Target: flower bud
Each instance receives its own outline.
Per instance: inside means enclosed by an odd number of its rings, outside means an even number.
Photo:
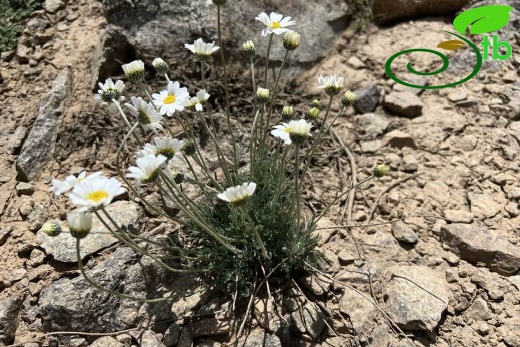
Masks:
[[[311,107],[314,107],[320,109],[320,103],[318,99],[314,99],[311,103],[311,105],[310,103]]]
[[[256,95],[256,97],[258,104],[264,104],[269,101],[269,96],[270,94],[269,89],[261,88],[263,87],[258,87]]]
[[[355,102],[356,98],[356,94],[354,93],[349,90],[347,90],[342,97],[341,101],[343,106],[349,106],[353,104]]]
[[[294,114],[294,110],[292,106],[284,106],[282,110],[282,120],[287,122],[291,120]]]
[[[157,73],[161,75],[167,74],[169,70],[168,64],[162,59],[160,58],[155,58],[152,63],[153,66]]]
[[[144,79],[145,71],[144,66],[144,62],[140,60],[136,60],[124,65],[123,63],[122,68],[123,70],[128,79],[132,82],[138,82]]]
[[[88,235],[91,229],[92,225],[92,216],[90,213],[76,212],[68,212],[67,215],[67,220],[69,228],[70,234],[74,237],[79,239],[84,238]]]
[[[190,156],[196,153],[196,144],[190,141],[186,141],[183,145],[181,149],[181,151],[185,154],[183,155]]]
[[[222,5],[226,4],[227,0],[212,0],[213,4],[217,6],[224,6]]]
[[[300,44],[300,34],[292,30],[288,30],[285,35],[283,39],[283,45],[286,50],[295,50]]]
[[[307,114],[307,118],[311,120],[314,120],[318,118],[320,109],[316,107],[312,107],[308,112]]]
[[[245,42],[242,44],[243,52],[246,56],[250,57],[254,56],[256,52],[255,47],[253,41],[249,40]]]
[[[380,164],[375,167],[373,171],[373,175],[378,178],[384,177],[388,172],[388,168],[384,165]]]
[[[62,228],[61,228],[60,224],[54,221],[48,221],[50,222],[46,222],[41,228],[41,231],[45,233],[47,235],[52,237],[57,236],[62,232]]]

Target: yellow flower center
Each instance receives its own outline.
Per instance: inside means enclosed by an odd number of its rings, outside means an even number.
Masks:
[[[291,128],[287,127],[283,130],[287,133],[290,133],[290,129]]]
[[[164,97],[163,103],[166,104],[171,104],[175,102],[176,100],[176,99],[175,95],[168,95],[165,99]]]
[[[275,21],[273,22],[272,23],[272,27],[273,29],[277,29],[281,28],[281,26],[280,22]]]
[[[90,193],[85,197],[89,200],[95,201],[94,202],[96,203],[100,201],[101,200],[108,198],[109,194],[106,191],[102,190],[98,190]]]

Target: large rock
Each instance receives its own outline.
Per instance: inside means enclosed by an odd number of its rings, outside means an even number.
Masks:
[[[51,91],[43,99],[40,104],[38,114],[29,134],[22,148],[20,156],[18,158],[16,165],[19,180],[24,181],[28,181],[34,179],[51,158],[54,152],[57,134],[63,118],[65,102],[69,94],[71,79],[70,69],[66,68],[61,71],[53,82]]]
[[[163,1],[145,0],[130,2],[123,0],[104,0],[103,3],[108,22],[122,29],[137,56],[150,62],[154,57],[161,56],[168,62],[186,61],[179,56],[191,56],[184,45],[201,36],[207,42],[217,41],[217,7],[207,0],[167,0]],[[289,57],[296,65],[313,63],[325,56],[333,44],[337,36],[350,24],[351,16],[344,0],[326,0],[313,3],[313,6],[302,6],[300,1],[279,1],[269,0],[260,2],[253,0],[245,0],[240,2],[232,1],[221,7],[222,19],[222,34],[226,55],[240,60],[240,54],[236,54],[243,42],[249,39],[254,40],[258,55],[264,57],[269,39],[260,35],[264,25],[254,18],[262,12],[269,13],[273,11],[293,18],[297,23],[293,28],[301,33],[302,38],[300,47]],[[271,60],[280,62],[285,53],[281,43],[281,35],[272,40]],[[296,69],[295,64],[288,69]],[[171,35],[164,33],[176,33]]]
[[[412,93],[406,92],[392,92],[385,96],[383,105],[386,109],[395,114],[399,116],[403,116],[409,118],[414,118],[420,116],[422,113],[423,104],[419,97]]]
[[[56,331],[109,332],[131,328],[143,322],[148,325],[158,321],[171,320],[174,316],[167,302],[149,304],[121,298],[106,292],[100,292],[79,276],[73,279],[61,278],[43,289],[39,298],[39,313],[44,331]],[[141,298],[155,298],[164,296],[164,293],[157,293],[161,285],[169,285],[175,280],[175,276],[165,271],[147,258],[139,258],[134,252],[127,248],[119,248],[106,260],[87,272],[88,277],[98,284],[109,290]]]
[[[431,16],[451,14],[459,10],[464,6],[469,3],[469,0],[439,0],[435,1],[427,0],[395,0],[391,1],[385,0],[373,0],[371,6],[372,18],[376,24],[389,24],[393,22],[425,16]]]
[[[0,341],[4,343],[9,344],[14,339],[16,330],[18,326],[19,319],[18,315],[22,306],[23,301],[21,298],[14,296],[10,296],[0,300]]]
[[[435,329],[442,317],[443,312],[448,306],[449,292],[445,278],[444,273],[437,272],[425,266],[402,266],[389,269],[385,277],[390,279],[385,285],[386,307],[386,311],[392,320],[403,329],[410,330],[414,330],[431,331]]]
[[[495,231],[484,227],[480,227],[466,224],[449,224],[441,227],[441,241],[447,245],[451,251],[460,255],[462,259],[475,263],[483,263],[492,271],[505,275],[511,275],[520,269],[520,249],[501,236]]]
[[[37,238],[41,241],[41,245],[48,254],[53,256],[55,260],[62,262],[77,262],[76,250],[75,248],[76,240],[68,233],[62,233],[54,237],[50,237],[40,230],[37,234]],[[82,239],[80,245],[82,260],[118,242],[116,238],[111,235],[98,218],[94,216],[91,232],[88,236]],[[107,211],[123,230],[128,230],[132,231],[139,219],[140,213],[140,208],[136,203],[125,201],[119,201],[107,206]]]

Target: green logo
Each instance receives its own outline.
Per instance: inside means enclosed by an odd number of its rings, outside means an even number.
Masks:
[[[486,60],[490,59],[489,50],[489,46],[492,45],[492,52],[491,59],[496,60],[506,60],[512,56],[512,47],[508,42],[500,41],[497,34],[493,35],[492,42],[486,34],[481,43],[483,51],[482,55],[479,48],[464,36],[469,27],[469,34],[484,34],[501,29],[508,24],[511,11],[513,7],[502,5],[490,5],[475,8],[465,11],[456,17],[453,22],[454,27],[458,33],[443,31],[457,38],[440,43],[437,48],[448,50],[456,50],[462,48],[466,45],[470,47],[474,52],[476,56],[476,63],[474,68],[468,76],[459,81],[443,85],[435,86],[429,86],[415,85],[399,79],[392,71],[391,66],[395,59],[404,54],[419,52],[431,53],[437,56],[442,60],[443,64],[439,69],[429,72],[423,72],[415,70],[409,62],[407,68],[410,73],[423,76],[431,76],[439,74],[446,70],[449,66],[449,61],[447,56],[435,50],[422,48],[403,50],[391,56],[386,62],[385,67],[387,75],[395,81],[403,85],[414,88],[427,89],[438,89],[452,87],[466,82],[475,76],[481,68],[482,60]],[[505,49],[505,53],[501,54],[499,50],[500,46]]]

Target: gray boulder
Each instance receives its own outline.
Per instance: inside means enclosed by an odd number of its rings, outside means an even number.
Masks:
[[[376,24],[382,25],[409,19],[425,16],[434,16],[451,14],[456,12],[469,3],[469,0],[439,0],[435,1],[427,0],[395,0],[391,1],[385,0],[371,0],[371,6],[372,18]]]
[[[16,330],[18,326],[19,320],[19,313],[22,306],[23,301],[21,298],[14,296],[10,296],[0,300],[0,341],[8,345],[14,339]]]
[[[174,318],[167,302],[162,302],[150,304],[120,298],[105,292],[100,292],[79,276],[73,279],[61,278],[43,289],[39,298],[39,313],[44,331],[56,331],[109,332],[131,328],[140,322],[152,323],[156,321],[162,321]],[[92,269],[87,271],[87,275],[96,283],[112,291],[141,298],[156,298],[166,295],[159,291],[160,285],[169,285],[175,276],[160,269],[153,263],[144,258],[140,259],[134,252],[127,248],[119,248],[109,258]]]
[[[62,121],[65,102],[68,96],[71,82],[71,74],[69,69],[66,68],[61,71],[53,82],[51,91],[44,97],[40,104],[38,113],[35,121],[19,155],[16,165],[19,180],[24,181],[29,181],[37,177],[38,173],[47,163],[51,159],[55,149],[55,145],[58,131]]]
[[[201,0],[168,0],[164,1],[144,0],[129,2],[125,0],[104,0],[103,5],[108,22],[122,30],[136,55],[150,62],[153,58],[160,56],[168,62],[186,61],[180,57],[191,57],[191,53],[184,47],[184,43],[193,43],[194,39],[201,37],[207,42],[217,41],[217,8],[211,1]],[[260,35],[264,25],[254,18],[262,12],[276,12],[292,18],[297,23],[291,28],[301,33],[302,38],[300,47],[290,57],[295,65],[313,63],[325,56],[336,38],[350,24],[351,16],[344,0],[326,0],[313,3],[313,6],[302,6],[300,1],[286,1],[282,2],[271,0],[260,2],[252,0],[245,0],[240,2],[232,1],[221,7],[222,21],[222,35],[226,56],[235,61],[240,58],[239,50],[243,42],[250,39],[254,41],[259,57],[264,56],[269,39]],[[282,36],[276,36],[273,41],[271,60],[280,62],[285,52],[281,43]],[[289,69],[297,70],[293,64]],[[217,54],[215,61],[221,61]]]

